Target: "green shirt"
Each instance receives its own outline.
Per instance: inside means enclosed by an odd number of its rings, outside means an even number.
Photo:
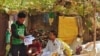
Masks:
[[[22,41],[19,36],[24,36],[25,34],[25,26],[26,25],[22,24],[21,25],[16,22],[12,24],[12,28],[14,27],[16,29],[12,29],[12,45],[13,44],[17,45],[18,44],[22,44],[23,43],[23,39]],[[16,35],[17,35],[17,36],[16,37]]]

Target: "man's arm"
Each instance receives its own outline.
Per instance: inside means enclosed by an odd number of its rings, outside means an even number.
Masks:
[[[17,29],[15,24],[12,24],[11,26],[12,36],[16,38],[19,38],[23,40],[25,37],[23,36],[18,35]]]
[[[48,41],[46,45],[46,47],[41,51],[46,52],[50,50],[48,50],[49,48],[49,44],[50,46],[49,42],[51,41]]]
[[[12,24],[11,26],[12,36],[16,38],[20,38],[20,36],[18,34],[17,29],[15,24]]]
[[[25,36],[29,35],[28,34],[25,26],[24,35]]]

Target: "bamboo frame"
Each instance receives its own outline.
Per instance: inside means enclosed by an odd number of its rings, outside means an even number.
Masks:
[[[95,44],[96,40],[96,27],[97,29],[96,24],[96,20],[95,16],[96,12],[96,1],[93,2],[94,12],[93,11],[94,15],[94,45],[93,49],[95,50],[96,46],[96,42]]]

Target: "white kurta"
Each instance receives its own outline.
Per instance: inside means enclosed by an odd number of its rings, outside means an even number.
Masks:
[[[43,54],[40,56],[52,56],[53,53],[56,53],[61,56],[64,56],[63,51],[63,46],[61,42],[57,39],[53,42],[50,40],[48,42],[46,47],[43,51]]]

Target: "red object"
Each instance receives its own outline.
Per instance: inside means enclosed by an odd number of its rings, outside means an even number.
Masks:
[[[42,46],[40,42],[38,41],[34,42],[36,43],[32,42],[34,43],[28,46],[28,50],[31,49],[32,49],[32,53],[40,53],[41,51]]]
[[[82,49],[81,45],[80,47],[79,45],[76,49],[76,54],[79,55],[81,53]]]

